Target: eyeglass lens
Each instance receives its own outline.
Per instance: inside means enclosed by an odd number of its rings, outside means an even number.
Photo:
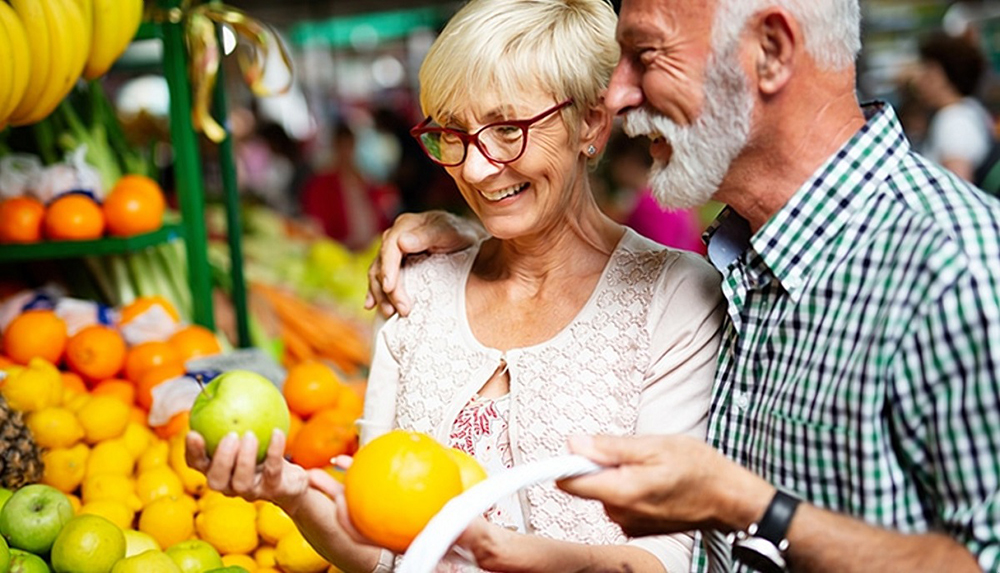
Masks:
[[[475,135],[468,136],[468,139],[478,142],[479,149],[490,159],[500,162],[507,162],[516,159],[521,152],[525,141],[524,131],[520,126],[504,124],[499,124],[486,127]],[[455,133],[445,131],[441,132],[427,132],[420,135],[421,141],[424,147],[435,159],[445,164],[458,164],[464,160],[466,151],[464,138]]]

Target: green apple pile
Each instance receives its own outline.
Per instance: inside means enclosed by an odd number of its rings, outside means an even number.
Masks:
[[[43,484],[32,484],[13,491],[0,488],[0,573],[234,573],[247,570],[235,566],[225,567],[219,552],[207,542],[197,539],[182,541],[162,551],[149,535],[136,531],[124,532],[115,524],[103,517],[86,514],[75,515],[69,498],[57,489]]]

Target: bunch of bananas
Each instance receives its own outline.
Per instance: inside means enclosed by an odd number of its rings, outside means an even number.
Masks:
[[[124,51],[136,33],[143,15],[143,0],[0,0],[0,130],[7,125],[25,125],[37,122],[49,115],[68,94],[81,76],[92,79],[103,75]]]

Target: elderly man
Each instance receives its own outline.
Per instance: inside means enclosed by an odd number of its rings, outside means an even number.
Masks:
[[[564,490],[603,501],[609,514],[631,535],[702,529],[711,554],[725,553],[719,533],[726,533],[738,566],[770,571],[963,571],[1000,570],[1000,204],[912,152],[892,109],[883,103],[859,106],[854,91],[860,20],[858,0],[624,0],[617,33],[623,52],[607,95],[607,105],[623,115],[629,135],[651,137],[654,165],[650,180],[663,204],[682,208],[714,198],[730,206],[709,230],[709,257],[721,273],[729,310],[710,412],[709,445],[679,436],[620,438],[603,436],[574,439],[570,448],[610,467],[600,473],[563,482]],[[439,213],[403,217],[385,235],[381,258],[372,266],[369,306],[407,308],[407,298],[395,285],[398,263],[405,252],[459,248],[474,235],[474,227]]]

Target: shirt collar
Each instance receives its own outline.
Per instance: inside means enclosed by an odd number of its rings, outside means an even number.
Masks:
[[[743,252],[752,246],[792,298],[797,300],[808,278],[809,271],[818,267],[817,258],[830,251],[828,247],[865,199],[875,191],[898,161],[909,152],[909,144],[892,108],[887,104],[877,102],[863,106],[867,122],[846,144],[827,160],[775,215],[754,236],[749,236],[747,222],[734,211],[727,207],[705,233],[710,260],[722,273]]]

